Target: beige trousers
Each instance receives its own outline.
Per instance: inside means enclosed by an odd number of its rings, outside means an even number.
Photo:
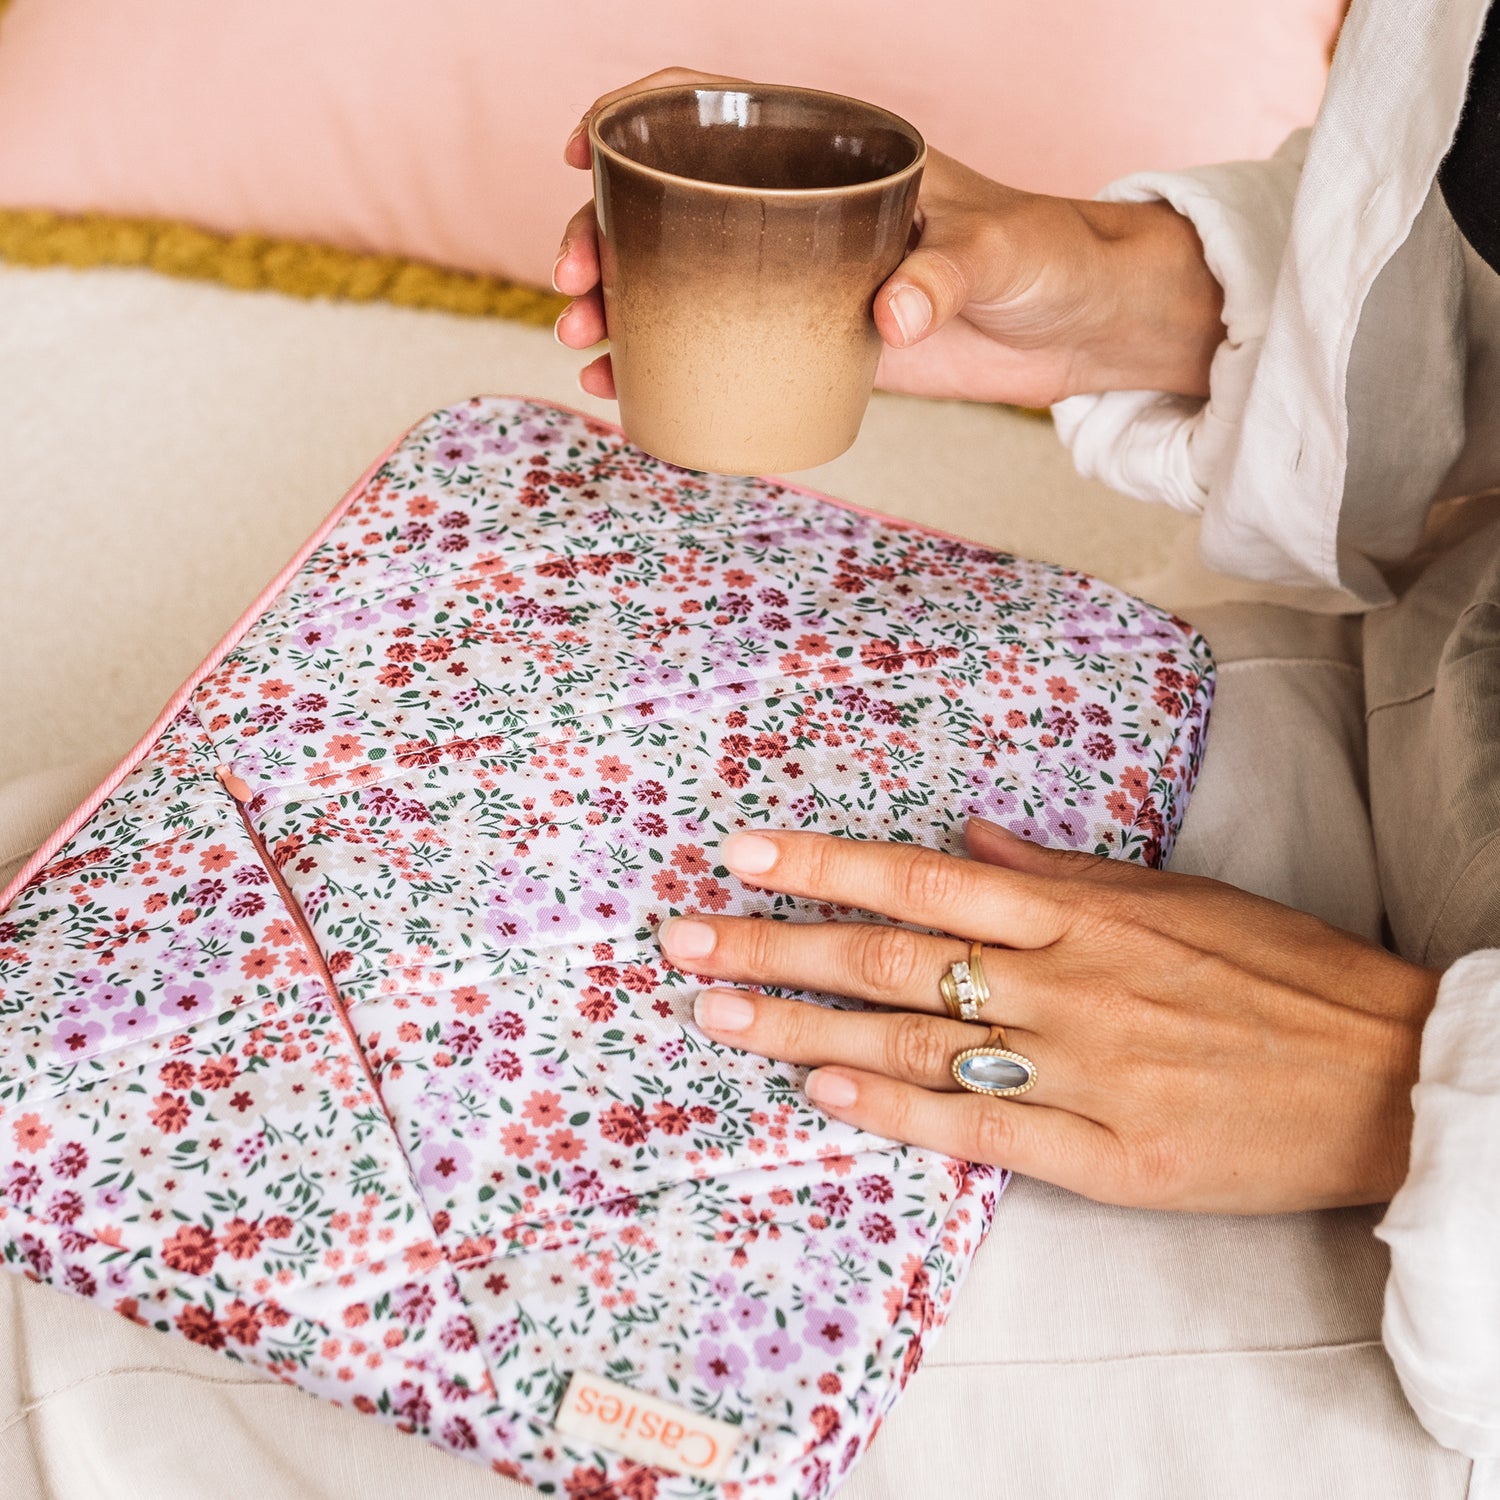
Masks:
[[[1374,1209],[1242,1219],[1111,1210],[1028,1180],[1012,1184],[948,1326],[844,1493],[852,1500],[1108,1497],[1112,1500],[1356,1496],[1364,1500],[1461,1500],[1469,1485],[1470,1463],[1433,1443],[1410,1414],[1378,1339],[1386,1252],[1373,1236]],[[1220,663],[1205,765],[1172,863],[1297,905],[1373,938],[1381,933],[1383,872],[1392,927],[1409,952],[1446,953],[1484,923],[1483,903],[1466,875],[1449,884],[1438,916],[1413,916],[1434,864],[1466,857],[1470,847],[1454,809],[1495,777],[1451,749],[1497,658],[1479,641],[1498,614],[1453,604],[1468,584],[1436,573],[1426,593],[1364,627],[1369,672],[1361,673],[1361,625],[1263,606],[1223,606],[1200,616]],[[103,1309],[8,1276],[0,1279],[0,1490],[8,1500],[178,1500],[318,1500],[417,1495],[427,1500],[516,1500],[531,1492],[362,1418],[329,1407],[198,1348],[142,1330]],[[92,767],[0,793],[0,863],[17,861],[95,779]],[[1492,874],[1495,845],[1485,841],[1468,863]],[[1457,842],[1428,847],[1430,828]]]

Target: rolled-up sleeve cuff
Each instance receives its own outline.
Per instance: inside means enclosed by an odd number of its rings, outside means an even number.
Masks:
[[[1407,1397],[1423,1425],[1439,1442],[1475,1457],[1500,1457],[1500,950],[1488,950],[1462,959],[1445,973],[1435,1007],[1424,1029],[1419,1080],[1413,1092],[1415,1118],[1409,1174],[1377,1232],[1390,1246],[1392,1263],[1386,1291],[1383,1338]]]
[[[1188,512],[1201,512],[1242,416],[1270,310],[1278,271],[1286,244],[1306,140],[1306,131],[1294,135],[1271,160],[1223,164],[1184,172],[1136,174],[1110,185],[1100,196],[1111,201],[1165,201],[1194,224],[1209,268],[1223,287],[1225,337],[1212,361],[1207,402],[1153,392],[1121,391],[1075,396],[1053,405],[1054,421],[1080,472],[1137,498],[1163,502]]]

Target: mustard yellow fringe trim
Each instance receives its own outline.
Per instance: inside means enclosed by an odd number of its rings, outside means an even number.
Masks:
[[[357,253],[324,245],[245,234],[225,237],[182,222],[0,208],[0,260],[26,266],[139,267],[182,278],[216,281],[237,289],[268,290],[303,298],[333,298],[361,302],[381,299],[398,305],[475,316],[504,317],[535,325],[551,325],[566,304],[563,297],[497,278],[454,271],[399,257]]]

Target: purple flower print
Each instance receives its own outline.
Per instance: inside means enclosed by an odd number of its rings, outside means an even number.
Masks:
[[[1045,846],[1048,842],[1046,832],[1034,818],[1029,816],[1010,821],[1006,826],[1017,836]]]
[[[710,1390],[719,1391],[732,1386],[737,1387],[743,1379],[749,1364],[747,1356],[740,1348],[709,1339],[700,1344],[695,1361],[695,1368],[699,1377]]]
[[[436,457],[443,465],[454,467],[471,462],[475,449],[469,444],[457,439],[448,439],[438,445]]]
[[[761,1324],[765,1320],[766,1310],[764,1302],[751,1297],[742,1295],[737,1297],[730,1312],[730,1318],[742,1333],[747,1332]]]
[[[169,983],[165,985],[161,1007],[162,1013],[176,1021],[184,1020],[206,1014],[212,1002],[213,994],[212,987],[202,980],[186,984]]]
[[[522,443],[543,446],[556,442],[559,436],[556,430],[544,424],[534,421],[527,421],[522,427],[518,435]]]
[[[854,1341],[856,1319],[847,1309],[836,1307],[825,1309],[810,1304],[805,1310],[804,1335],[814,1347],[831,1355],[839,1354]]]
[[[777,1328],[756,1339],[753,1348],[757,1363],[762,1367],[776,1371],[784,1370],[802,1357],[803,1349],[785,1329]]]
[[[1085,819],[1078,809],[1067,807],[1049,807],[1047,814],[1047,823],[1053,837],[1052,842],[1064,844],[1074,848],[1080,847],[1087,841],[1088,829]]]
[[[738,1283],[734,1277],[727,1273],[722,1273],[712,1281],[712,1290],[719,1299],[727,1299],[738,1294]]]
[[[153,1017],[143,1006],[137,1005],[114,1015],[111,1028],[113,1035],[126,1037],[149,1035],[153,1029],[151,1025]]]
[[[701,1331],[715,1337],[721,1337],[729,1329],[729,1318],[720,1308],[714,1308],[707,1312],[701,1320]]]
[[[472,1157],[467,1147],[455,1138],[428,1141],[424,1143],[418,1169],[418,1179],[423,1185],[444,1189],[466,1182],[472,1177]]]
[[[54,1048],[61,1056],[69,1058],[80,1058],[91,1054],[105,1033],[103,1025],[93,1021],[84,1022],[69,1020],[55,1034]]]

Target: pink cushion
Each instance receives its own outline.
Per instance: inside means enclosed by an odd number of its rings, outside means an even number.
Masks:
[[[218,0],[112,0],[108,6],[13,0],[0,27],[0,205],[185,219],[215,230],[317,240],[546,284],[563,222],[588,192],[587,179],[561,163],[562,139],[597,93],[670,63],[841,90],[881,102],[910,118],[935,146],[1017,186],[1084,195],[1125,171],[1265,154],[1316,111],[1342,0],[1242,0],[1233,6],[1192,0],[1074,0],[1063,6],[1024,0],[940,0],[925,7],[858,0],[755,0],[754,6],[705,4],[700,0],[585,0],[537,11],[487,0]]]

